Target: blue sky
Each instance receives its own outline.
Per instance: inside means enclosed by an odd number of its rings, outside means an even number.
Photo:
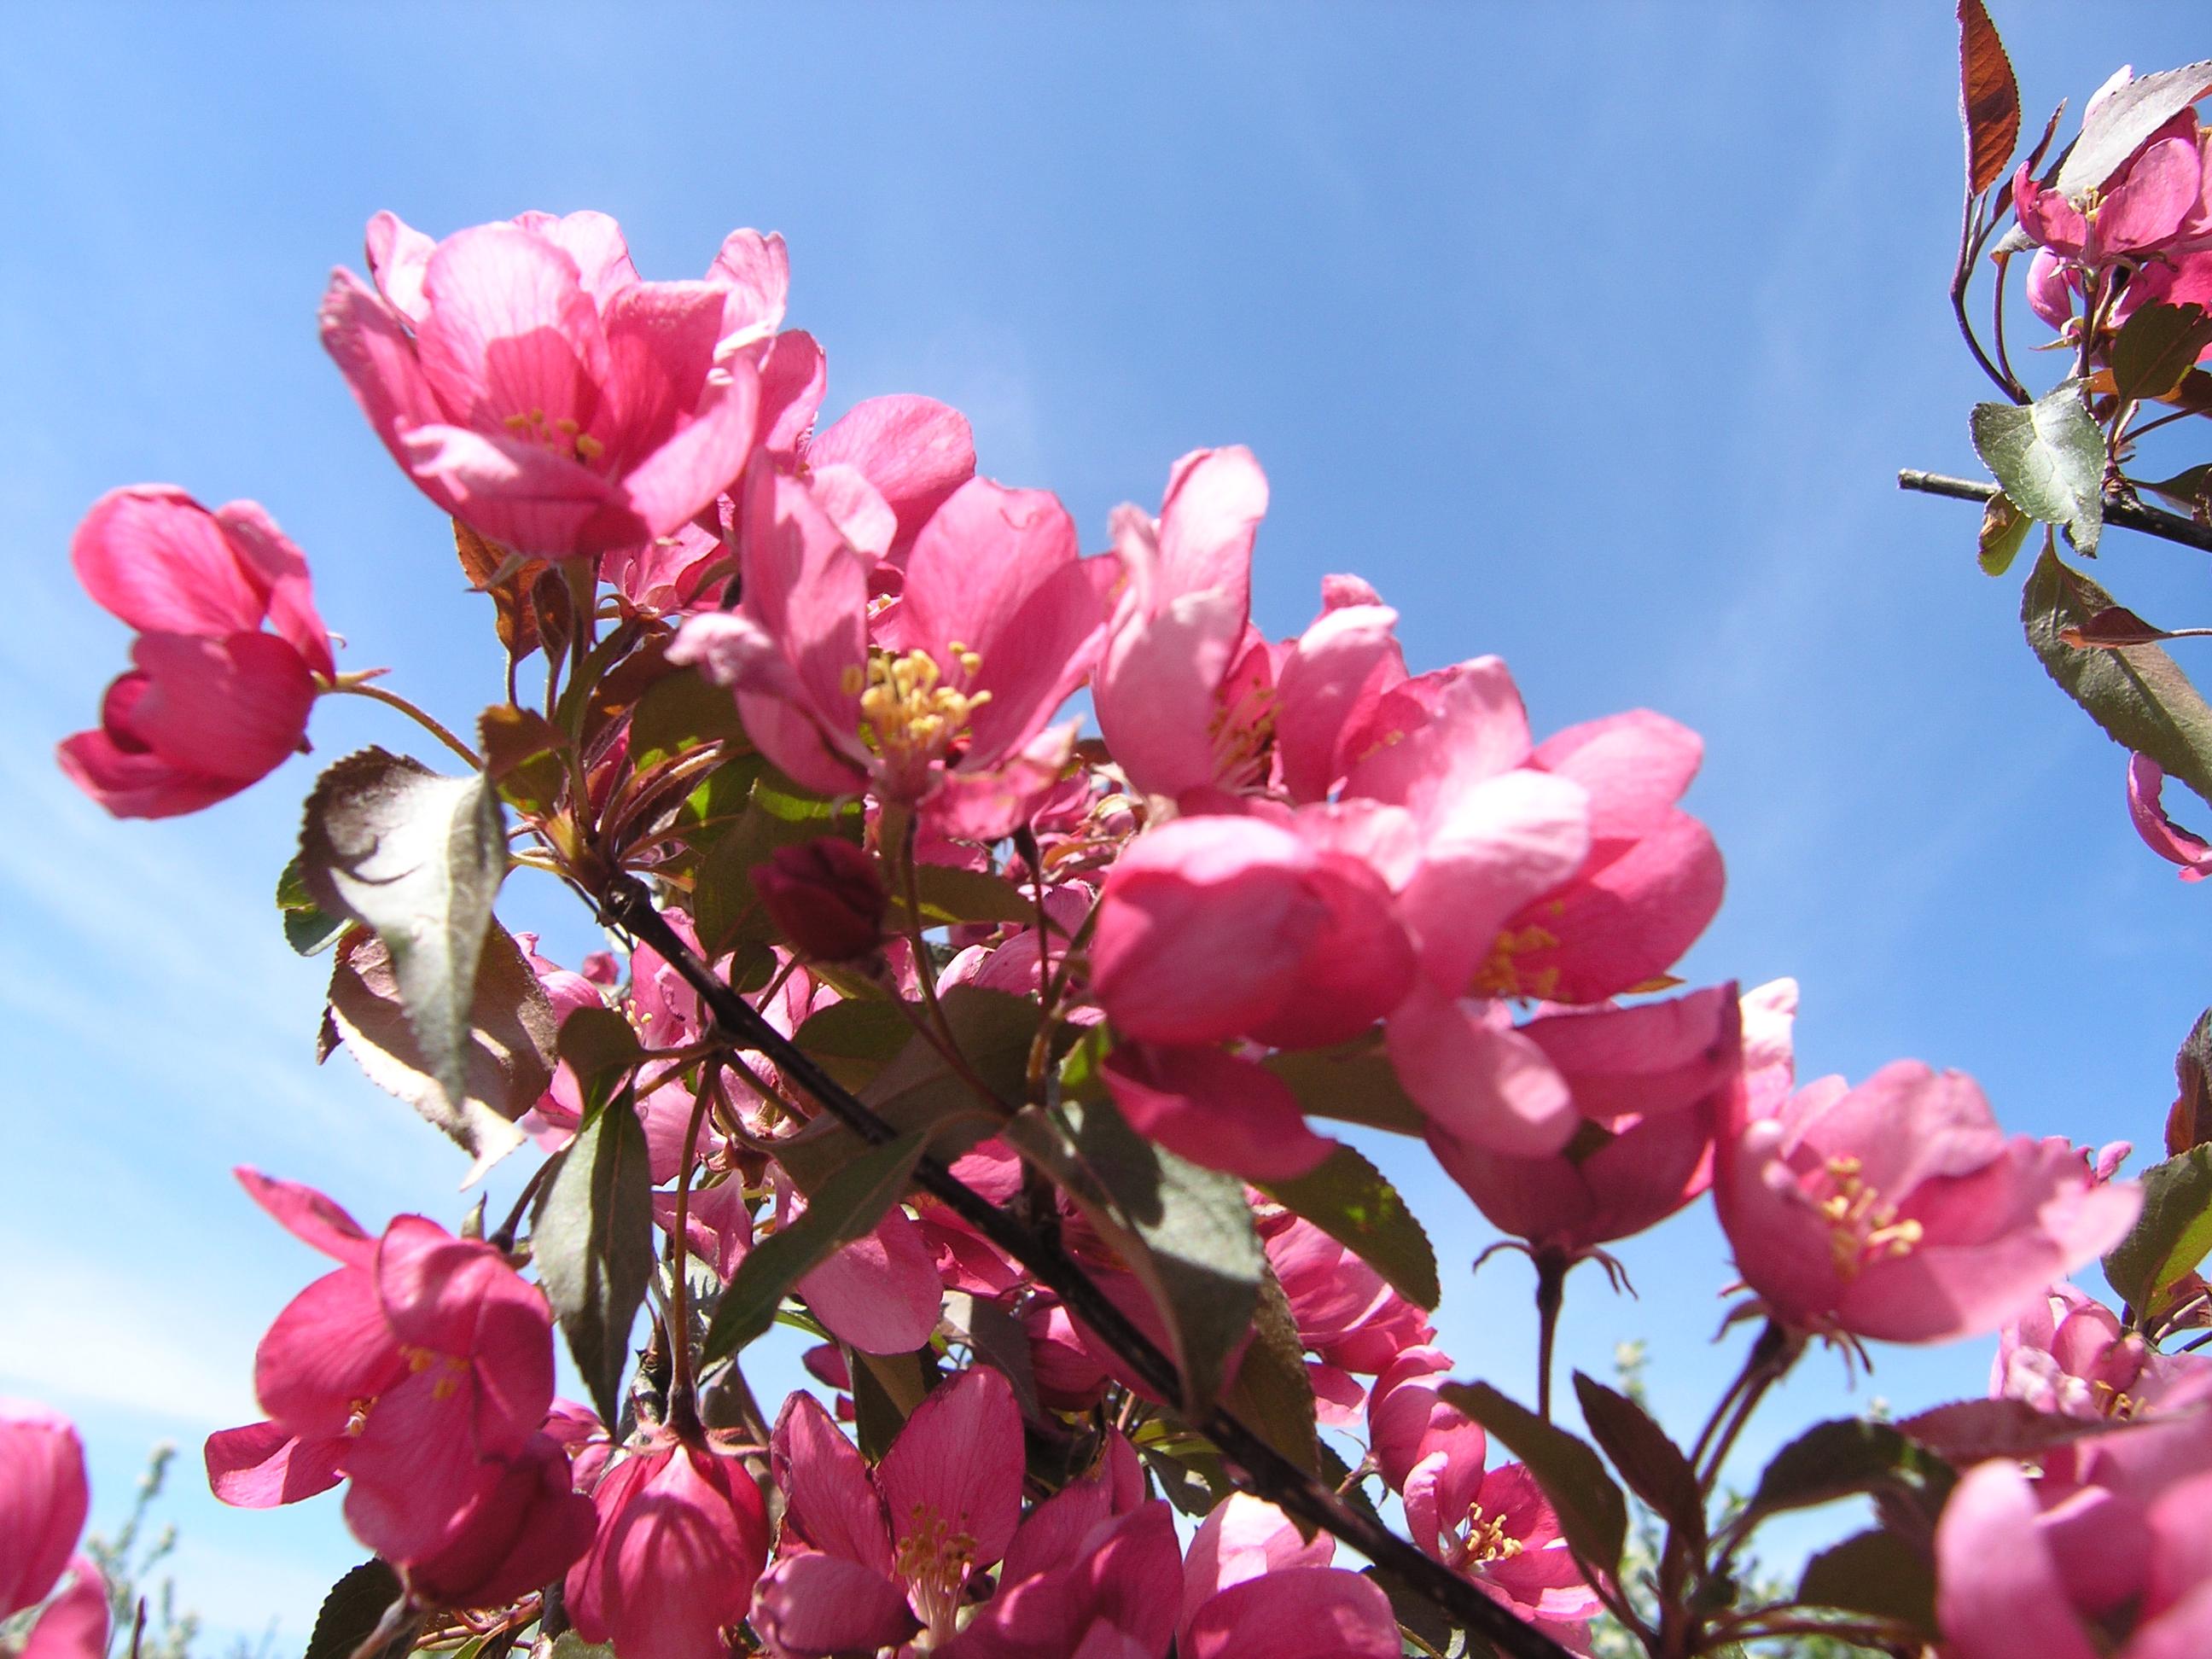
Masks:
[[[0,1102],[9,1148],[0,1214],[0,1389],[70,1410],[91,1441],[98,1514],[117,1515],[147,1445],[249,1418],[252,1341],[319,1265],[251,1209],[224,1172],[241,1160],[324,1186],[373,1224],[400,1209],[459,1218],[459,1156],[339,1060],[312,1064],[321,967],[290,957],[267,901],[315,762],[191,820],[112,824],[60,781],[50,745],[89,720],[125,641],[72,586],[64,551],[76,518],[106,487],[145,479],[264,501],[307,551],[346,667],[392,665],[394,684],[457,721],[499,695],[499,659],[436,514],[386,459],[313,337],[316,298],[380,207],[437,234],[531,207],[616,213],[647,275],[694,275],[735,225],[781,229],[793,246],[794,319],[828,346],[831,409],[889,390],[933,393],[970,414],[986,472],[1060,492],[1097,549],[1115,502],[1155,503],[1172,459],[1200,444],[1249,443],[1273,482],[1255,603],[1271,633],[1303,624],[1325,571],[1358,570],[1396,604],[1417,665],[1498,650],[1514,665],[1539,729],[1648,704],[1704,731],[1709,763],[1692,799],[1729,858],[1729,902],[1686,970],[1697,978],[1803,981],[1802,1075],[1917,1056],[1974,1073],[2011,1127],[2154,1146],[2171,1088],[2170,1054],[2208,997],[2202,905],[2127,830],[2119,755],[2063,703],[2019,641],[2016,588],[1975,571],[1971,509],[1897,494],[1899,465],[1971,471],[1964,414],[1981,389],[1945,308],[1959,169],[1950,23],[1943,6],[653,7],[607,14],[533,6],[21,9],[1,65],[0,475],[10,617],[0,637],[0,778],[15,816],[0,846]],[[1644,1298],[1617,1304],[1593,1275],[1571,1285],[1563,1356],[1602,1373],[1616,1335],[1649,1336],[1662,1412],[1686,1431],[1735,1356],[1708,1347],[1728,1270],[1715,1229],[1693,1214],[1624,1251]],[[359,1557],[328,1501],[275,1516],[224,1511],[184,1480],[184,1591],[222,1628],[303,1634],[322,1589]],[[2000,4],[2032,112],[2088,92],[2122,61],[2150,70],[2206,54],[2184,8]],[[1489,1233],[1462,1196],[1400,1146],[1390,1153],[1446,1264],[1444,1340],[1468,1370],[1526,1392],[1531,1370],[1525,1269],[1464,1270]],[[2194,554],[2113,535],[2100,578],[2167,626],[2206,622]],[[1907,1408],[1982,1388],[1988,1345],[1881,1356],[1870,1390]],[[1817,1357],[1747,1442],[1856,1402]],[[502,909],[574,957],[590,935],[555,893],[515,883]],[[317,711],[318,756],[408,735],[366,704]]]

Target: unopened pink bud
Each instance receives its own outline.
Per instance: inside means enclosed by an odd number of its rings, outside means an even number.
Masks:
[[[775,924],[800,956],[823,961],[848,960],[868,955],[880,945],[887,900],[872,858],[860,848],[830,836],[781,848],[753,872],[754,884]]]

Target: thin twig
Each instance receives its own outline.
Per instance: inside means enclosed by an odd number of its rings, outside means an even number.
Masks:
[[[1567,1650],[1376,1521],[1348,1506],[1320,1481],[1297,1467],[1232,1413],[1218,1406],[1198,1427],[1242,1474],[1241,1484],[1293,1516],[1326,1530],[1398,1577],[1511,1659],[1567,1659]],[[659,951],[693,988],[719,1024],[738,1042],[764,1055],[787,1081],[804,1091],[872,1146],[895,1139],[897,1131],[841,1085],[725,983],[660,915],[643,883],[620,872],[610,878],[602,904],[606,920]],[[926,1157],[916,1164],[915,1184],[1027,1270],[1127,1362],[1133,1373],[1149,1391],[1170,1401],[1184,1395],[1177,1367],[1071,1260],[951,1174],[941,1160]]]
[[[2110,492],[2104,498],[2104,520],[2110,524],[2207,552],[2212,552],[2212,528],[2175,514],[2148,507]],[[1986,503],[2002,492],[1993,481],[1970,479],[1905,468],[1897,474],[1900,489],[1967,501]]]
[[[425,711],[405,698],[370,684],[343,679],[327,688],[331,694],[356,696],[380,702],[408,715],[474,769],[483,770],[483,762],[472,748]]]

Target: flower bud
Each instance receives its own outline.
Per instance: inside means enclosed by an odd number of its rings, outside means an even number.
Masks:
[[[780,848],[752,873],[756,888],[777,927],[802,957],[825,961],[848,960],[869,954],[879,945],[887,899],[872,859],[861,848],[832,836]]]

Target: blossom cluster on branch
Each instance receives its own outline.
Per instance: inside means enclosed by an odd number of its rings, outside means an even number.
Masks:
[[[781,237],[735,231],[699,280],[644,280],[611,218],[531,214],[435,240],[383,213],[323,301],[322,337],[380,441],[442,516],[506,659],[507,696],[459,733],[331,650],[301,556],[262,507],[141,485],[99,501],[71,550],[88,592],[137,632],[132,663],[60,764],[118,816],[195,811],[257,782],[305,743],[319,697],[370,697],[434,738],[449,769],[373,747],[324,770],[276,896],[294,947],[332,960],[323,1037],[461,1147],[472,1180],[504,1158],[532,1162],[511,1214],[363,1224],[320,1191],[241,1169],[246,1195],[329,1265],[275,1317],[252,1362],[263,1419],[207,1440],[208,1479],[228,1504],[273,1508],[333,1491],[370,1559],[331,1592],[319,1656],[610,1645],[620,1659],[945,1654],[954,1659],[1331,1659],[1591,1653],[1608,1635],[1672,1659],[1799,1636],[1967,1659],[2007,1652],[2026,1616],[2063,1652],[2148,1659],[2212,1650],[2201,1515],[2212,1496],[2212,1364],[2162,1345],[2212,1319],[2197,1265],[2212,1237],[2212,1030],[2193,1034],[2163,1163],[2144,1184],[2115,1178],[2129,1150],[2007,1134],[1971,1079],[1899,1060],[1857,1084],[1795,1076],[1796,984],[1685,986],[1674,972],[1723,896],[1716,839],[1681,804],[1702,759],[1697,734],[1646,709],[1538,735],[1501,660],[1409,665],[1382,594],[1338,574],[1296,638],[1272,640],[1252,620],[1267,477],[1244,448],[1200,449],[1172,465],[1158,507],[1118,509],[1097,553],[1054,495],[981,477],[966,420],[924,397],[868,398],[821,431],[825,355],[784,319],[790,268]],[[1576,1375],[1582,1434],[1555,1420],[1552,1348],[1572,1269],[1710,1196],[1755,1334],[1700,1431],[1676,1438],[1629,1395]],[[2085,193],[2022,167],[2010,192],[2039,255],[2031,292],[2093,371],[2193,280],[2208,175],[2193,112],[2164,96]],[[1387,1174],[1329,1126],[1350,1123],[1431,1154],[1534,1273],[1540,1358],[1531,1408],[1463,1370],[1437,1342],[1437,1255]],[[100,1653],[106,1626],[74,1434],[35,1407],[0,1417],[0,1616],[40,1607],[33,1659]],[[1733,1503],[1720,1476],[1747,1421],[1803,1355],[2001,1333],[1990,1393],[1904,1421],[1813,1425]],[[1852,1495],[1874,1498],[1877,1524],[1814,1556],[1793,1594],[1746,1589],[1749,1540],[1771,1517]],[[563,965],[495,915],[504,878],[525,866],[558,878],[616,947]],[[777,1325],[805,1333],[811,1387],[764,1411],[744,1365]],[[1992,31],[1965,0],[1969,140],[1990,131]],[[1627,1557],[1632,1498],[1661,1531],[1648,1564]],[[2066,1282],[2101,1255],[2118,1308]],[[556,1328],[587,1400],[556,1398]],[[2089,109],[2095,132],[2136,98],[2122,82]]]

